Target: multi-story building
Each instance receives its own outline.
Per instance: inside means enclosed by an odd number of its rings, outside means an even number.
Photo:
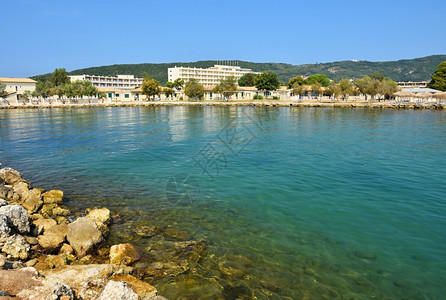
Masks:
[[[242,68],[238,66],[215,65],[212,67],[206,69],[202,68],[180,67],[168,68],[168,80],[172,82],[179,78],[184,80],[186,82],[193,78],[203,85],[216,85],[220,83],[221,79],[226,78],[232,76],[236,78],[237,80],[245,74],[250,73],[260,74],[257,72],[253,72],[249,69]]]
[[[36,85],[36,81],[29,78],[0,78],[0,82],[6,85],[5,89],[8,94],[8,96],[4,99],[11,103],[16,103],[20,100],[24,100],[23,94],[27,91],[34,92]]]
[[[141,86],[143,82],[143,78],[135,78],[134,75],[117,75],[117,77],[106,76],[84,75],[74,75],[70,76],[71,83],[78,80],[86,80],[91,82],[95,87],[100,88],[105,88],[126,89],[133,89]]]

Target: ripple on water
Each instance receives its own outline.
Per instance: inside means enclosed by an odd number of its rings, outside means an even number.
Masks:
[[[145,251],[146,256],[137,266],[138,272],[157,287],[161,294],[171,299],[182,297],[210,299],[439,299],[445,294],[446,220],[443,180],[446,174],[446,158],[441,154],[446,148],[446,120],[444,111],[410,111],[310,108],[306,109],[286,108],[189,107],[131,108],[29,110],[0,111],[0,154],[2,163],[18,169],[38,187],[64,189],[68,206],[73,210],[105,205],[121,216],[121,222],[112,226],[109,243],[131,242]],[[240,152],[231,151],[222,144],[219,134],[233,117],[232,124],[247,125],[255,136]],[[198,187],[191,197],[187,185],[178,190],[188,201],[174,201],[166,196],[166,183],[178,174],[194,176]],[[212,178],[198,165],[206,145],[224,155],[225,163]],[[208,166],[215,169],[219,160]]]

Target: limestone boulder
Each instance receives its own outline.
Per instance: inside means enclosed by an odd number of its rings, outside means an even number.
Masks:
[[[68,225],[68,230],[67,239],[69,243],[72,247],[78,257],[82,257],[92,252],[97,245],[102,242],[103,238],[101,233],[93,219],[85,218],[78,218],[75,222]]]
[[[54,216],[69,216],[71,214],[70,210],[69,210],[65,208],[60,207],[57,207],[53,208],[52,212]]]
[[[0,237],[7,237],[10,235],[11,231],[11,229],[8,224],[8,218],[4,215],[0,215]]]
[[[19,292],[16,296],[20,299],[46,300],[58,299],[65,300],[72,300],[77,299],[74,292],[68,285],[64,285],[59,283],[55,283],[49,284],[43,279],[43,286],[37,287],[33,289],[25,289]]]
[[[84,281],[82,284],[79,293],[79,298],[84,299],[96,299],[107,283],[107,279],[101,278],[94,278]]]
[[[29,192],[29,184],[25,182],[22,181],[17,183],[13,186],[13,191],[21,197],[22,197],[23,193],[28,192]]]
[[[44,204],[40,210],[39,213],[40,214],[45,218],[49,218],[53,216],[53,209],[59,206],[56,205],[58,204]]]
[[[63,253],[61,253],[57,255],[48,255],[45,261],[45,263],[48,267],[52,269],[58,267],[68,265],[73,261],[75,260],[75,256]]]
[[[58,283],[48,282],[45,279],[34,267],[26,267],[25,268],[14,270],[0,270],[0,290],[11,297],[6,299],[30,299],[39,300],[62,299],[67,300],[76,299],[74,291],[69,286]]]
[[[127,283],[119,281],[110,280],[96,299],[99,300],[122,299],[120,300],[138,300],[139,298],[137,294],[131,289]]]
[[[70,223],[68,217],[64,216],[56,216],[55,219],[58,225],[59,224],[68,224]]]
[[[22,236],[18,235],[14,235],[10,237],[9,237],[2,247],[2,252],[3,252],[9,255],[13,258],[18,259],[24,259],[28,258],[29,254],[30,246]]]
[[[72,247],[68,244],[63,244],[60,249],[59,253],[72,254],[74,253],[74,251]]]
[[[51,190],[42,194],[43,198],[43,202],[46,204],[62,204],[63,200],[63,196],[64,194],[62,191],[58,190]]]
[[[53,226],[57,225],[57,224],[56,220],[52,219],[43,219],[45,218],[41,219],[33,220],[32,223],[35,227],[35,235],[37,236],[42,234],[46,230]]]
[[[23,179],[19,172],[13,169],[9,168],[4,168],[0,169],[0,177],[5,183],[9,185],[13,185],[21,181],[23,181]]]
[[[0,198],[8,200],[11,200],[13,196],[14,192],[13,191],[12,186],[8,185],[1,185],[0,183]]]
[[[38,239],[36,237],[30,236],[24,236],[25,240],[31,245],[37,245],[38,243]]]
[[[30,229],[27,211],[21,206],[19,205],[6,205],[8,206],[4,206],[0,207],[0,215],[3,215],[7,217],[10,228],[14,229],[21,233],[27,233],[31,230]]]
[[[43,203],[43,202],[41,198],[41,191],[38,189],[34,188],[22,194],[22,200],[21,205],[31,214],[32,214],[38,211],[42,207]]]
[[[4,255],[0,254],[0,270],[2,269],[6,262],[6,257]]]
[[[109,224],[109,223],[111,219],[110,210],[106,208],[102,208],[100,209],[96,208],[91,210],[90,211],[86,217],[97,221],[101,223],[106,225]]]
[[[115,264],[129,265],[130,264],[141,259],[142,254],[140,250],[136,247],[129,243],[125,243],[127,244],[123,244],[113,245],[110,249],[110,253],[109,255],[110,259],[110,263]]]
[[[125,266],[120,266],[109,264],[90,264],[88,265],[70,265],[62,266],[52,269],[47,269],[42,271],[42,273],[49,282],[59,282],[63,284],[67,284],[74,289],[81,289],[85,282],[92,281],[99,278],[103,279],[107,279],[114,275],[119,274],[128,274],[132,272],[133,268]]]
[[[119,281],[127,283],[132,290],[138,295],[141,300],[146,300],[150,299],[155,296],[156,296],[157,292],[156,288],[153,286],[147,283],[142,281],[131,275],[125,274],[118,274],[120,275],[115,275],[110,278],[110,280]]]
[[[0,207],[9,205],[9,204],[5,199],[1,199],[0,197]]]
[[[52,226],[45,230],[43,235],[39,236],[38,239],[40,246],[46,249],[52,250],[57,249],[64,243],[68,232],[68,225],[66,224],[59,224],[61,225],[56,225]]]
[[[25,268],[14,270],[0,270],[0,290],[10,295],[15,296],[23,290],[29,289],[33,289],[43,285],[42,283],[43,277],[33,268],[27,267],[29,268]],[[28,299],[27,297],[23,299]]]

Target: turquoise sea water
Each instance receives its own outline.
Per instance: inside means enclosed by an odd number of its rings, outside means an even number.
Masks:
[[[201,299],[443,299],[446,292],[446,111],[307,108],[195,107],[173,107],[25,110],[0,110],[0,162],[18,170],[36,186],[65,190],[68,206],[75,210],[95,206],[107,206],[124,217],[125,222],[112,228],[111,240],[129,239],[149,254],[148,264],[163,258],[162,249],[171,242],[194,239],[205,242],[207,251],[201,258],[191,261],[186,271],[151,280],[162,294],[170,298]],[[161,235],[138,237],[133,231],[147,224],[182,232],[175,238]]]

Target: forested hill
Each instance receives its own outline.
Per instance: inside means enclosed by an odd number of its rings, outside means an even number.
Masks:
[[[248,68],[258,72],[267,71],[271,71],[277,73],[282,81],[286,82],[291,78],[298,75],[308,76],[317,73],[327,75],[330,79],[337,80],[344,78],[358,78],[378,72],[397,81],[421,81],[430,80],[431,76],[442,61],[446,61],[446,55],[435,55],[425,57],[405,60],[381,62],[359,61],[346,61],[300,65],[294,65],[282,63],[259,63],[240,61],[239,65],[244,68]],[[200,61],[196,62],[188,62],[162,63],[122,64],[87,68],[70,71],[68,75],[83,75],[81,74],[95,75],[114,76],[118,74],[132,74],[140,78],[142,72],[146,72],[152,76],[163,84],[167,82],[167,68],[177,66],[183,66],[203,68],[207,68],[216,64],[216,61]],[[50,74],[45,74],[32,77],[37,80],[44,80],[48,78]]]

